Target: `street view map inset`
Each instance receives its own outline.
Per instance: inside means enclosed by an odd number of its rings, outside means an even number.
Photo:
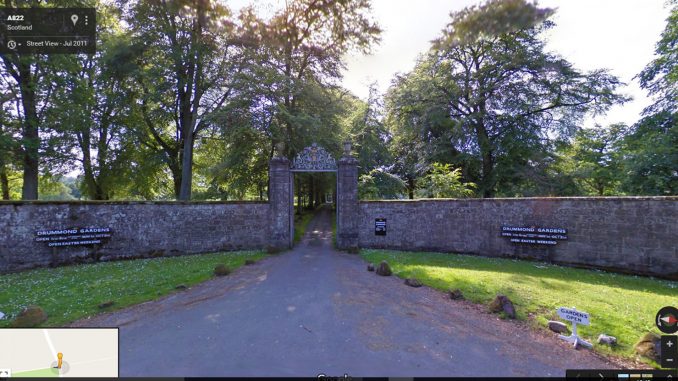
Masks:
[[[118,328],[77,329],[24,329],[2,328],[0,332],[0,378],[31,377],[118,377]]]

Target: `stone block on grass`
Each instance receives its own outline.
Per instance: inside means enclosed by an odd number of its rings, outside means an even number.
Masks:
[[[548,326],[551,331],[561,334],[564,334],[569,333],[569,329],[567,325],[565,323],[558,321],[548,321]]]
[[[48,317],[44,310],[41,307],[33,305],[28,307],[21,312],[11,324],[11,327],[16,328],[28,328],[35,327],[47,321]]]
[[[600,334],[598,337],[597,342],[600,344],[605,344],[611,346],[615,346],[617,343],[617,338],[615,337],[604,334]]]
[[[418,280],[414,278],[407,278],[404,283],[409,286],[411,287],[415,287],[415,288],[423,286],[422,285],[422,283]]]
[[[111,300],[104,302],[98,305],[98,308],[101,309],[105,309],[110,307],[114,305],[116,303],[112,300]]]
[[[516,315],[515,308],[512,302],[507,296],[499,294],[495,298],[489,305],[490,312],[496,313],[503,312],[507,317],[511,319],[515,319]]]
[[[214,269],[214,274],[217,276],[225,276],[230,274],[231,270],[224,264],[218,264]]]
[[[449,293],[450,299],[455,300],[459,300],[464,299],[464,297],[462,291],[459,289],[452,289],[454,290],[450,290]]]
[[[634,351],[641,356],[648,358],[654,361],[659,362],[661,353],[661,337],[657,334],[648,332],[644,335],[641,338],[634,346]]]
[[[379,265],[376,270],[376,274],[382,276],[388,276],[392,275],[392,271],[390,267],[386,261],[382,261]]]

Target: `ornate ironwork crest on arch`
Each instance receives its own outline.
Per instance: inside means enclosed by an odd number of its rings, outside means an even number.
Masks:
[[[307,147],[296,156],[293,161],[291,167],[291,171],[306,171],[327,172],[336,171],[337,167],[335,159],[323,148],[314,143],[311,146]]]

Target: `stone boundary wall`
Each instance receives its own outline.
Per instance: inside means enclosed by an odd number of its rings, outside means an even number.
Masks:
[[[401,250],[453,252],[486,256],[531,259],[580,267],[605,269],[620,272],[649,275],[678,280],[678,197],[575,197],[565,198],[465,199],[386,201],[365,201],[358,203],[359,245],[364,248],[377,248]],[[553,246],[513,243],[508,238],[500,236],[503,225],[563,228],[568,230],[568,239]],[[385,236],[375,235],[375,218],[387,218],[387,232]]]
[[[38,267],[55,266],[83,262],[105,261],[147,257],[155,257],[245,249],[263,249],[269,245],[269,204],[257,202],[107,202],[103,201],[71,202],[12,201],[0,203],[0,273],[10,272]],[[51,248],[44,242],[35,242],[36,231],[49,229],[82,228],[87,227],[111,227],[113,237],[106,243],[100,245]]]

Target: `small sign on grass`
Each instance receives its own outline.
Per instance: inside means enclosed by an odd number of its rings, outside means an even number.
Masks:
[[[592,344],[584,340],[577,335],[577,324],[590,325],[590,321],[589,314],[585,312],[576,310],[576,308],[559,307],[557,310],[557,314],[562,318],[568,321],[572,322],[572,334],[569,336],[559,335],[560,338],[568,342],[573,343],[575,350],[579,344],[580,345],[587,348],[592,348]]]

